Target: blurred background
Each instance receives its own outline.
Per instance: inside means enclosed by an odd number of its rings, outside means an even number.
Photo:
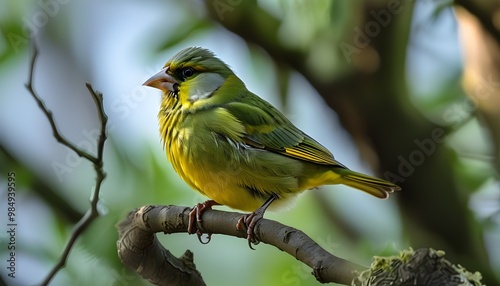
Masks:
[[[407,247],[443,249],[450,261],[483,274],[483,284],[494,285],[500,282],[500,48],[500,5],[498,1],[395,1],[247,0],[135,1],[9,0],[0,2],[0,238],[0,285],[37,285],[55,264],[74,226],[88,208],[95,177],[92,165],[55,141],[49,123],[24,86],[28,79],[32,42],[36,42],[40,52],[34,75],[34,87],[53,114],[61,134],[82,148],[95,153],[99,123],[93,102],[84,84],[88,82],[104,94],[104,108],[110,120],[103,164],[107,177],[102,187],[99,209],[102,214],[79,239],[66,264],[50,285],[150,285],[121,265],[116,252],[116,224],[131,210],[146,204],[170,204],[190,206],[206,200],[181,181],[168,162],[159,140],[157,122],[160,92],[141,85],[175,53],[188,45],[209,48],[234,69],[249,89],[281,109],[296,125],[331,150],[338,160],[353,169],[388,179],[402,186],[404,190],[383,201],[342,186],[327,186],[303,193],[293,208],[277,213],[266,213],[266,217],[302,230],[331,253],[367,267],[374,255],[392,255]],[[177,256],[191,248],[197,267],[208,285],[318,285],[309,268],[273,247],[260,244],[251,252],[245,240],[215,235],[207,246],[199,243],[195,235],[159,235],[161,242]],[[16,172],[16,232],[16,279],[7,276],[7,172]]]

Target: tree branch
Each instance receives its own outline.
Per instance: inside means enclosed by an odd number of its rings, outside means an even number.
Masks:
[[[193,253],[188,250],[179,258],[175,257],[159,243],[154,233],[163,230],[162,224],[158,218],[163,214],[164,217],[170,217],[171,219],[165,219],[163,223],[168,230],[172,233],[181,231],[186,222],[179,219],[179,216],[175,215],[175,211],[182,213],[190,210],[187,208],[182,208],[173,211],[168,208],[156,208],[152,206],[146,206],[129,213],[127,217],[117,225],[120,239],[117,242],[118,254],[123,264],[133,269],[144,278],[156,285],[206,285],[201,275],[196,269],[193,259]]]
[[[34,45],[30,66],[28,83],[25,86],[38,104],[40,108],[46,116],[52,128],[53,134],[58,142],[72,150],[81,157],[85,158],[93,164],[96,172],[96,181],[91,198],[91,207],[76,225],[57,263],[49,273],[41,285],[48,285],[55,276],[59,270],[63,268],[66,262],[72,248],[78,238],[99,215],[97,207],[99,199],[99,195],[102,183],[106,176],[103,170],[103,156],[104,144],[107,138],[106,135],[107,116],[104,111],[102,94],[95,91],[89,83],[86,84],[91,96],[95,103],[98,115],[101,125],[100,133],[97,144],[97,157],[81,149],[63,137],[58,130],[51,112],[45,105],[34,88],[33,83],[35,65],[38,55],[38,48]]]
[[[192,285],[179,278],[190,272],[199,275],[191,259],[187,262],[180,262],[159,244],[154,234],[158,232],[173,233],[187,232],[190,208],[175,206],[152,206],[148,205],[132,212],[117,226],[119,231],[118,252],[120,258],[124,264],[134,269],[145,278],[158,285]],[[301,231],[271,220],[263,219],[257,224],[254,234],[257,240],[267,244],[273,245],[279,249],[288,253],[313,269],[313,274],[317,280],[323,283],[330,282],[349,284],[356,275],[353,271],[360,271],[366,268],[330,254]],[[203,213],[203,232],[228,235],[246,239],[246,230],[237,230],[235,226],[238,220],[243,214],[239,213],[208,210]],[[173,274],[175,279],[169,281]],[[177,265],[185,265],[178,269]],[[177,271],[175,276],[171,271]]]
[[[387,257],[375,257],[370,270],[329,253],[301,231],[271,220],[261,219],[255,229],[255,238],[264,243],[272,245],[296,258],[313,269],[312,273],[319,282],[324,283],[332,282],[349,285],[480,285],[481,276],[478,272],[473,274],[458,266],[454,266],[443,258],[445,252],[425,249],[402,251],[399,256]],[[178,259],[161,245],[155,235],[156,232],[162,232],[166,234],[187,232],[190,208],[178,206],[157,206],[147,205],[130,212],[127,217],[118,224],[119,239],[117,243],[118,254],[123,264],[133,269],[144,278],[156,285],[206,285],[193,262],[193,253],[188,250]],[[207,210],[203,215],[203,225],[197,226],[207,233],[228,235],[246,239],[246,231],[235,229],[236,222],[243,215],[240,213]]]

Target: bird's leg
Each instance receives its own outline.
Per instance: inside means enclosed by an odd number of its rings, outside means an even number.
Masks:
[[[200,225],[202,221],[201,217],[204,212],[208,209],[212,209],[212,206],[217,205],[221,205],[213,200],[208,200],[204,202],[196,204],[189,213],[189,219],[188,228],[187,230],[189,234],[193,234],[196,233],[199,240],[202,244],[206,244],[210,242],[211,237],[211,233],[207,234],[208,238],[209,239],[205,242],[202,241],[201,237],[203,233],[196,225]]]
[[[241,217],[238,221],[236,225],[236,229],[239,230],[246,228],[247,230],[247,239],[250,247],[253,251],[252,243],[258,244],[254,237],[254,229],[258,221],[262,219],[264,214],[266,210],[271,204],[274,200],[278,199],[278,196],[273,194],[263,205],[253,212],[245,215]]]

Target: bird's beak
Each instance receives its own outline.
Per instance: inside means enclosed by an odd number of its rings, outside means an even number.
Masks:
[[[172,92],[177,92],[178,88],[178,81],[168,73],[168,71],[169,67],[166,67],[156,74],[151,77],[143,83],[143,86],[148,86],[159,89],[165,92],[169,91]]]

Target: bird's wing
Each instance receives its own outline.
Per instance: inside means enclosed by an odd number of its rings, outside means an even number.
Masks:
[[[224,107],[242,123],[246,131],[242,138],[245,143],[253,147],[279,153],[291,157],[319,164],[344,166],[336,161],[333,156],[326,148],[296,127],[279,111],[270,104],[254,95],[247,96],[242,100],[229,103]]]

